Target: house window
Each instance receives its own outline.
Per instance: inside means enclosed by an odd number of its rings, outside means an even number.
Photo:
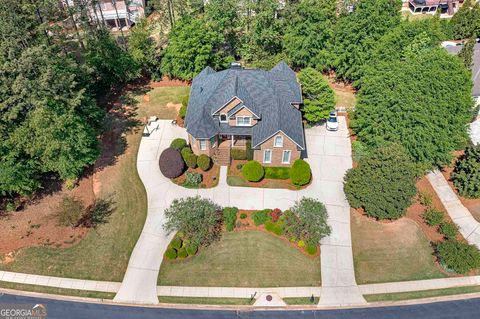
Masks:
[[[201,150],[206,150],[207,148],[207,140],[199,140],[200,151]]]
[[[274,143],[274,147],[283,147],[283,136],[279,135],[275,137]]]
[[[236,118],[236,122],[237,126],[250,126],[251,124],[251,117],[247,116],[237,116]]]
[[[291,159],[291,151],[289,150],[284,150],[282,156],[282,164],[289,164]]]
[[[268,149],[267,149],[265,150],[264,151],[264,155],[263,162],[266,163],[271,163],[272,157],[272,151]]]
[[[211,137],[209,141],[210,141],[211,148],[217,147],[216,146],[216,137],[214,136],[212,137]]]
[[[225,123],[229,121],[227,121],[227,115],[225,113],[221,113],[223,114],[220,114],[220,121],[221,123]]]

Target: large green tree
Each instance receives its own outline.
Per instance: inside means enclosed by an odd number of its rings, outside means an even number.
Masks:
[[[292,6],[287,16],[286,23],[287,24],[284,39],[284,45],[286,53],[292,62],[294,66],[303,67],[315,67],[320,70],[325,70],[330,66],[332,59],[331,51],[333,42],[334,26],[336,19],[336,6],[334,1],[320,0],[303,0]]]
[[[410,156],[416,161],[423,164],[425,168],[449,163],[451,158],[450,152],[463,147],[468,139],[467,126],[471,118],[473,105],[471,95],[472,84],[469,72],[458,58],[450,55],[440,48],[422,50],[415,54],[408,54],[404,60],[380,62],[365,75],[351,126],[360,140],[368,146],[375,147],[386,141],[395,142],[403,145]]]
[[[480,144],[475,146],[470,146],[465,149],[465,154],[460,157],[456,163],[451,178],[456,188],[461,195],[467,197],[476,198],[480,198]]]
[[[130,31],[128,39],[128,51],[136,65],[141,69],[143,73],[150,76],[154,79],[161,79],[160,68],[160,57],[157,51],[156,44],[149,29],[147,19],[142,19],[136,23],[136,24]]]
[[[336,72],[339,79],[347,81],[357,81],[361,79],[365,66],[371,63],[372,52],[376,45],[378,40],[389,31],[400,23],[400,10],[401,2],[398,0],[360,0],[355,3],[355,8],[353,12],[340,17],[336,26],[334,51],[336,58],[334,63]]]
[[[302,91],[304,99],[304,102],[302,106],[302,112],[304,117],[310,124],[314,124],[328,117],[329,113],[335,108],[335,96],[333,91],[329,86],[328,82],[319,71],[312,68],[305,68],[297,74],[302,87]]]
[[[455,39],[462,39],[480,37],[480,3],[470,0],[466,0],[462,6],[458,11],[452,18],[450,22],[452,29],[453,35]]]
[[[239,44],[239,28],[240,24],[239,9],[239,2],[236,0],[210,0],[205,6],[205,22],[216,32],[223,35],[223,43],[227,51],[231,54],[235,54],[236,51]]]

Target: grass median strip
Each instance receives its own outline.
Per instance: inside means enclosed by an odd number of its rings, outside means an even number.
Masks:
[[[223,305],[251,305],[255,302],[248,298],[224,298],[190,297],[178,297],[162,296],[158,297],[160,303],[185,304]]]
[[[429,290],[409,292],[394,293],[382,294],[368,295],[364,295],[364,298],[369,302],[394,301],[435,297],[462,294],[473,293],[480,292],[480,286],[467,286],[465,287],[460,287],[440,289]]]
[[[319,301],[319,297],[314,297],[312,302],[311,297],[291,297],[289,298],[283,298],[283,301],[288,305],[317,305]]]
[[[22,291],[42,293],[60,295],[91,298],[104,299],[113,299],[116,293],[102,292],[92,291],[73,289],[60,288],[44,286],[26,284],[22,284],[6,282],[0,281],[0,288],[10,289]]]

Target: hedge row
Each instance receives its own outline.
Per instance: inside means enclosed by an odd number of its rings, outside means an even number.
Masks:
[[[195,243],[191,243],[188,239],[182,239],[177,235],[171,242],[165,253],[166,259],[173,260],[179,258],[184,258],[195,255],[198,251],[198,247]]]

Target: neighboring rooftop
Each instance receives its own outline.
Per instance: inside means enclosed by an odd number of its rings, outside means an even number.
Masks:
[[[294,72],[283,62],[281,62],[269,71],[254,69],[244,69],[236,65],[229,69],[217,72],[208,66],[193,79],[186,119],[187,132],[196,138],[209,138],[220,133],[229,134],[252,135],[252,146],[255,147],[276,133],[281,130],[295,142],[301,149],[305,148],[302,119],[301,112],[291,104],[298,104],[303,103],[301,89]],[[259,120],[257,124],[252,127],[244,128],[226,127],[229,125],[220,125],[218,119],[214,119],[214,113],[237,96],[242,102]]]
[[[474,50],[472,60],[473,63],[472,68],[472,80],[474,85],[473,88],[473,97],[480,97],[480,43],[475,43]],[[452,42],[452,45],[448,45],[450,42],[443,46],[449,53],[455,55],[459,53],[463,47],[463,43],[458,43]]]

